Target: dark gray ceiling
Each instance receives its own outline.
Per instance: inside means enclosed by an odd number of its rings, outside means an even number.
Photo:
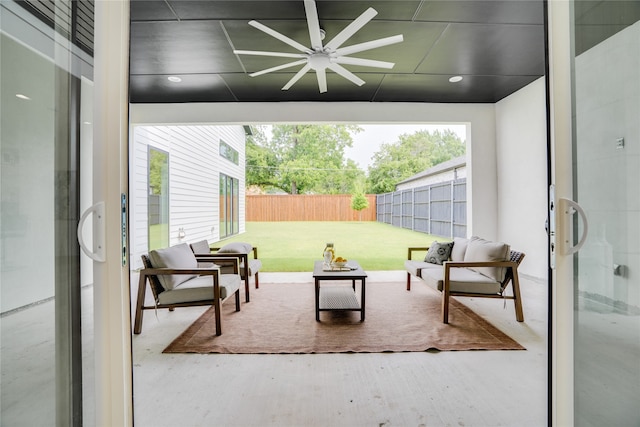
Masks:
[[[360,87],[332,72],[327,73],[328,93],[319,93],[315,73],[308,73],[287,91],[280,90],[301,66],[250,78],[249,73],[290,62],[289,58],[235,55],[233,49],[249,50],[295,52],[290,46],[248,25],[248,21],[254,19],[305,45],[310,45],[303,1],[162,1],[134,0],[131,4],[131,58],[130,87],[131,101],[136,103],[325,101],[493,103],[516,91],[544,74],[544,13],[542,0],[402,1],[316,1],[320,24],[330,39],[369,7],[376,9],[379,14],[346,42],[344,46],[400,34],[404,36],[404,42],[359,53],[357,57],[395,62],[392,71],[345,65],[348,69],[367,83]],[[450,83],[449,78],[456,74],[465,77],[460,83]],[[182,83],[171,83],[166,78],[172,75],[182,78]]]

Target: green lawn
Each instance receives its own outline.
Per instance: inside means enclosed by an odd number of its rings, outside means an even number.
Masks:
[[[246,233],[224,240],[213,245],[217,247],[230,242],[247,242],[258,248],[258,254],[263,264],[262,271],[271,272],[291,272],[312,271],[313,260],[321,260],[325,243],[333,241],[337,256],[357,260],[365,270],[402,270],[407,256],[407,246],[427,246],[435,240],[442,241],[450,240],[381,223],[368,221],[366,222],[246,222]]]

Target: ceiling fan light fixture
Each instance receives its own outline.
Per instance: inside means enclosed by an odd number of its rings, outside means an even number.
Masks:
[[[180,77],[176,76],[170,76],[167,78],[170,82],[177,83],[178,83],[182,81],[182,79]]]
[[[281,41],[300,52],[295,54],[280,52],[272,52],[241,50],[234,50],[234,54],[299,58],[298,60],[249,74],[253,77],[299,65],[304,65],[285,85],[281,90],[287,90],[305,74],[311,70],[315,71],[320,93],[327,92],[327,84],[326,73],[328,69],[359,86],[364,85],[364,81],[339,64],[345,64],[366,67],[383,68],[390,69],[396,64],[390,62],[351,57],[348,55],[397,43],[404,41],[402,35],[392,36],[344,47],[340,47],[372,19],[378,13],[375,9],[369,8],[348,25],[327,43],[322,43],[327,34],[320,26],[317,8],[315,0],[304,0],[305,11],[310,40],[309,48],[283,34],[278,32],[255,20],[249,21],[249,25]]]
[[[455,83],[459,82],[463,80],[463,77],[459,75],[455,76],[453,76],[449,78],[449,82],[454,83]]]

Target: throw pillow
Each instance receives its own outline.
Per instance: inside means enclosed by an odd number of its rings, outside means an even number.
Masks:
[[[163,249],[153,250],[149,252],[149,258],[154,268],[197,268],[198,264],[194,254],[187,244],[185,243]],[[160,282],[165,290],[170,290],[182,283],[192,278],[197,277],[197,275],[158,275]]]
[[[434,241],[430,246],[430,247],[424,260],[429,263],[442,265],[444,261],[448,261],[453,247],[453,242],[445,243],[441,243]]]
[[[222,247],[217,251],[220,253],[245,253],[247,254],[253,250],[252,245],[248,243],[238,242],[234,242],[226,245]]]

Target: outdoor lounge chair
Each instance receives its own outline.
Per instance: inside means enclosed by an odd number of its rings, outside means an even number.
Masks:
[[[172,311],[177,307],[213,305],[215,310],[216,335],[222,335],[220,305],[233,295],[235,299],[235,310],[240,311],[240,297],[239,293],[241,281],[237,262],[234,263],[232,274],[221,274],[220,267],[212,264],[207,267],[198,267],[199,260],[193,253],[187,244],[181,244],[169,248],[151,251],[148,255],[141,255],[144,267],[140,272],[134,327],[134,334],[140,334],[142,329],[143,311],[151,309],[162,309],[166,308]],[[146,286],[148,281],[154,297],[154,305],[145,306]],[[213,262],[218,259],[214,257],[208,257],[205,262]],[[228,257],[221,260],[228,262]]]
[[[258,249],[247,243],[238,242],[230,243],[221,247],[211,248],[206,240],[202,240],[191,244],[191,248],[195,255],[202,258],[212,257],[232,259],[238,259],[241,278],[245,281],[245,298],[246,302],[250,302],[249,283],[251,275],[255,277],[255,288],[259,289],[259,272],[262,266],[262,262],[258,258]],[[225,263],[218,262],[222,267],[223,273],[228,271],[229,267]]]

